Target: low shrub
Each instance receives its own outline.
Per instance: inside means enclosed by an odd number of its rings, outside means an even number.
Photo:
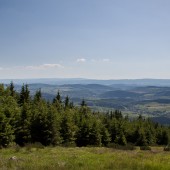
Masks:
[[[76,145],[73,141],[73,143],[66,142],[68,143],[64,143],[60,146],[65,147],[76,147]]]
[[[17,146],[14,146],[15,152],[20,152],[21,148],[19,145],[15,145]]]
[[[164,146],[164,151],[170,151],[170,146],[168,144],[165,148]]]
[[[135,150],[136,148],[134,145],[130,144],[124,145],[120,145],[113,143],[112,143],[107,146],[110,148],[112,148],[120,150]]]
[[[149,146],[140,146],[140,150],[151,150],[151,147]]]
[[[44,149],[46,147],[39,142],[34,142],[36,143],[29,143],[25,145],[25,147],[27,151],[31,151],[32,148],[40,149]]]

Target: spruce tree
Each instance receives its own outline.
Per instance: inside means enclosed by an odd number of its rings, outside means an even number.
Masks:
[[[101,139],[102,137],[100,133],[101,131],[100,130],[99,123],[96,121],[94,121],[90,130],[89,137],[88,145],[101,146],[102,142],[101,144]]]
[[[110,135],[108,131],[108,129],[103,126],[101,129],[101,144],[102,142],[103,146],[107,146],[110,142],[111,140]]]
[[[0,113],[0,147],[6,147],[11,143],[13,142],[14,138],[14,130],[10,124],[9,120],[1,111]]]
[[[19,100],[20,107],[21,106],[24,104],[25,100],[25,85],[23,84],[21,88]]]
[[[76,133],[76,129],[77,131],[76,125],[75,125],[73,120],[71,119],[73,118],[72,115],[73,114],[71,114],[67,111],[69,110],[65,111],[65,113],[64,113],[62,118],[60,128],[61,126],[60,132],[62,139],[62,143],[65,145],[71,145],[75,143],[76,137],[75,139]]]
[[[18,120],[15,131],[15,142],[20,145],[22,146],[26,144],[26,143],[30,143],[31,141],[31,135],[30,131],[31,123],[31,117],[30,106],[26,103],[24,103],[21,109],[20,119]]]
[[[15,88],[13,83],[12,80],[9,86],[10,92],[10,94],[13,98],[15,96],[15,92],[14,88]]]
[[[67,95],[64,102],[65,106],[65,108],[68,108],[70,103],[69,97]]]
[[[81,103],[81,107],[86,107],[87,105],[84,99],[83,99]]]
[[[34,102],[40,102],[40,101],[42,97],[41,89],[37,90],[34,96]]]
[[[63,110],[62,109],[62,102],[60,93],[59,90],[56,96],[53,100],[53,104],[57,109],[59,111]]]
[[[137,140],[136,143],[137,146],[148,146],[148,142],[146,136],[146,134],[143,128],[140,128],[136,130],[135,135]]]

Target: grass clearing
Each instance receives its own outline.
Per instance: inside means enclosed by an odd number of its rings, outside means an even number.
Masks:
[[[117,149],[108,148],[100,147],[102,148],[94,147],[70,148],[58,147],[52,148],[54,147],[47,147],[43,149],[31,148],[32,149],[23,148],[19,149],[14,148],[6,149],[0,149],[0,169],[3,170],[13,170],[11,169],[20,170],[63,170],[97,170],[95,169],[102,170],[108,169],[121,170],[137,170],[135,169],[144,170],[170,170],[170,152],[166,152],[160,147],[152,147],[152,151],[141,151],[138,149],[131,151],[115,150]],[[10,158],[16,155],[16,160],[11,160]]]

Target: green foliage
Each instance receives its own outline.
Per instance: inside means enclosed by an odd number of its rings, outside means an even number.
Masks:
[[[35,102],[40,102],[40,101],[42,97],[41,90],[39,88],[38,92],[37,90],[34,96],[34,102],[37,103]]]
[[[94,121],[90,130],[89,137],[88,145],[101,146],[101,136],[102,138],[100,130],[100,125],[98,121]]]
[[[24,83],[21,89],[19,100],[19,104],[22,106],[24,103],[28,103],[30,100],[30,92],[28,88],[28,87],[27,83],[25,86]]]
[[[51,144],[54,145],[61,143],[60,142],[60,137],[59,130],[57,126],[56,114],[57,114],[56,110],[51,106],[48,106],[46,102],[42,100],[40,100],[40,101],[35,104],[37,105],[33,105],[32,112],[33,114],[31,122],[31,140],[34,144],[34,142],[39,142],[46,146]]]
[[[71,112],[69,113],[68,109],[63,115],[60,126],[61,130],[60,128],[60,132],[62,139],[62,144],[69,145],[74,144],[75,142],[75,137],[77,128],[73,121],[72,117]]]
[[[65,108],[68,108],[70,103],[69,98],[67,95],[64,102],[65,106]]]
[[[0,112],[0,147],[7,147],[12,141],[13,143],[14,137],[13,131],[14,132],[11,125],[10,124],[9,120],[8,119],[5,115],[6,114],[4,114]]]
[[[87,105],[84,99],[83,99],[81,103],[82,108],[83,107],[86,107]]]
[[[15,93],[14,86],[13,82],[11,82],[9,87],[10,91],[10,95],[13,97],[14,97],[16,92]]]
[[[107,128],[103,127],[101,129],[101,142],[104,146],[108,146],[108,144],[109,144],[111,140],[110,135]]]
[[[31,123],[31,113],[30,106],[25,103],[24,103],[22,107],[21,106],[21,111],[19,119],[16,125],[15,134],[15,142],[18,144],[23,146],[24,144],[32,142],[31,141],[31,135],[30,131]]]
[[[1,85],[2,94],[1,92],[0,101],[0,146],[6,147],[7,146],[14,141],[15,137],[14,133],[19,116],[19,113],[20,111],[14,98],[10,96],[10,93],[8,93],[8,89],[7,88],[5,92],[5,90]]]
[[[148,145],[148,141],[147,140],[146,135],[143,128],[139,128],[141,129],[137,129],[135,133],[136,138],[137,140],[136,145],[141,146],[147,146]]]
[[[62,111],[63,106],[62,105],[61,95],[60,94],[58,90],[57,96],[53,99],[53,106],[55,106],[58,111]]]
[[[116,143],[122,145],[126,145],[127,143],[126,137],[125,136],[123,132],[122,132],[118,135],[117,135],[114,141]]]
[[[56,96],[53,100],[53,103],[57,102],[56,101],[61,104],[62,102],[60,93],[59,90]]]

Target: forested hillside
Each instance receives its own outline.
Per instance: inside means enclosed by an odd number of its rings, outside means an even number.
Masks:
[[[56,95],[52,102],[42,98],[41,90],[37,90],[33,97],[31,97],[28,85],[23,85],[20,91],[20,93],[16,92],[13,83],[12,83],[7,87],[2,84],[0,86],[0,147],[7,147],[14,143],[23,146],[28,143],[33,143],[38,142],[46,146],[48,145],[79,146],[87,146],[91,145],[96,146],[107,146],[111,144],[127,145],[128,143],[139,146],[158,145],[167,145],[169,141],[169,134],[170,129],[157,123],[153,123],[150,119],[146,119],[140,116],[137,119],[131,120],[127,116],[123,117],[120,111],[117,110],[106,113],[95,112],[91,111],[83,99],[79,107],[74,105],[70,100],[68,96],[62,101],[59,91]]]

